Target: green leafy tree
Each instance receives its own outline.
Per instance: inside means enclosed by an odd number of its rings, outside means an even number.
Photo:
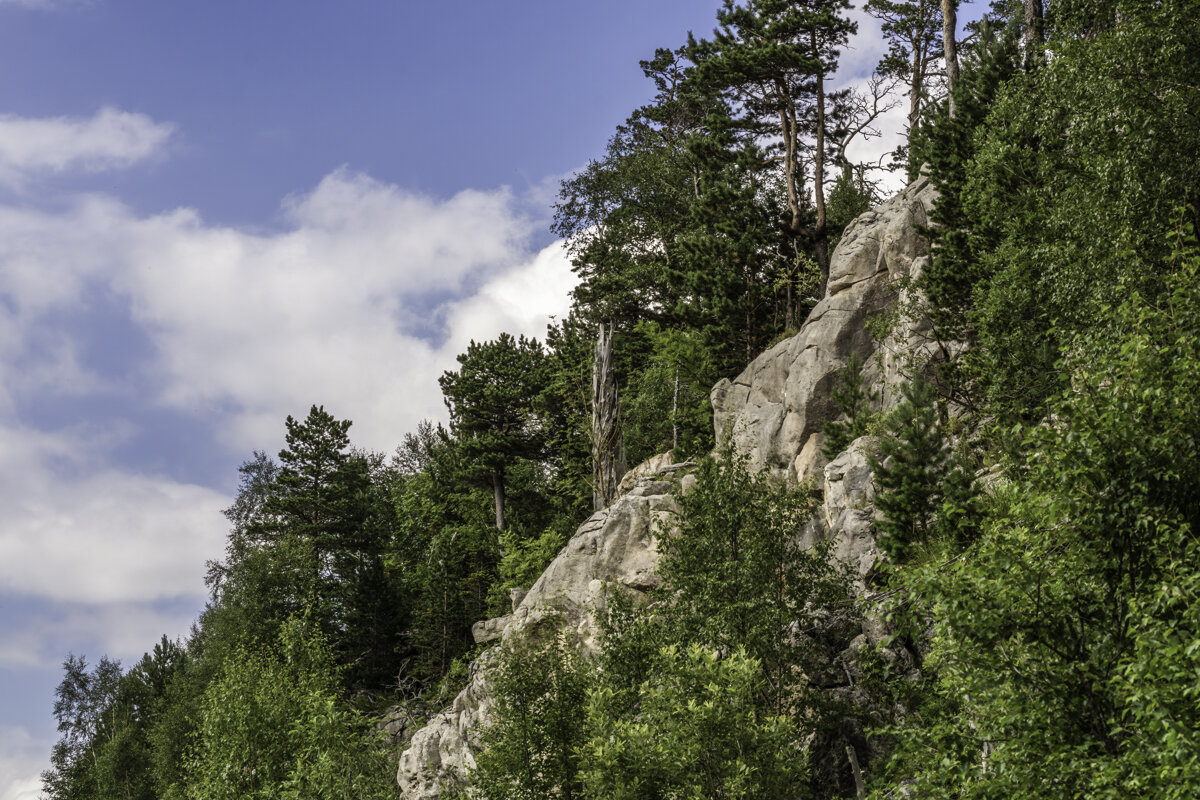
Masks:
[[[43,774],[43,789],[48,798],[135,798],[145,800],[158,797],[151,731],[163,706],[168,685],[183,666],[185,656],[180,647],[165,637],[129,671],[122,674],[119,663],[103,657],[90,673],[83,657],[68,656],[64,664],[64,678],[56,690],[55,715],[61,735],[52,752],[51,769]]]
[[[909,584],[918,617],[934,621],[931,702],[904,727],[894,776],[925,798],[1192,796],[1200,786],[1194,742],[1200,725],[1194,678],[1198,664],[1194,604],[1197,581],[1195,531],[1200,520],[1200,399],[1200,256],[1194,244],[1178,247],[1164,295],[1155,303],[1133,290],[1119,307],[1108,311],[1112,324],[1079,336],[1064,364],[1071,384],[1054,399],[1046,422],[1025,428],[1026,447],[1037,456],[996,492],[994,509],[979,541],[959,560],[922,570]]]
[[[721,374],[735,374],[751,360],[781,326],[771,317],[775,306],[774,278],[783,261],[778,252],[786,246],[775,223],[779,210],[765,170],[769,163],[764,153],[750,141],[741,141],[729,112],[711,114],[708,133],[692,137],[688,145],[706,167],[697,182],[698,198],[691,211],[692,224],[682,241],[683,249],[679,272],[687,291],[677,310],[687,326],[697,331]]]
[[[681,299],[684,289],[672,274],[679,268],[679,236],[690,226],[689,212],[696,199],[696,184],[703,167],[688,147],[688,138],[707,130],[707,117],[719,104],[716,98],[694,90],[688,79],[692,72],[682,51],[659,48],[652,59],[640,62],[644,74],[656,87],[652,102],[635,110],[610,139],[604,155],[562,184],[552,231],[566,241],[580,285],[573,290],[574,310],[585,330],[593,331],[601,323],[614,325],[623,341],[640,320],[664,322]],[[624,383],[625,366],[620,366],[618,375]]]
[[[186,763],[199,722],[201,707],[205,690],[220,668],[220,657],[225,651],[222,647],[206,653],[204,646],[205,632],[202,625],[193,630],[191,638],[181,650],[177,665],[166,682],[161,695],[151,708],[151,716],[147,737],[150,750],[151,768],[156,796],[161,800],[183,800],[187,783]]]
[[[662,530],[660,573],[677,597],[675,610],[686,641],[699,641],[729,652],[741,646],[759,663],[766,676],[764,701],[779,712],[805,700],[799,690],[797,664],[812,666],[826,654],[808,650],[786,633],[790,626],[808,615],[807,609],[844,607],[848,599],[842,577],[820,549],[802,550],[795,534],[815,506],[809,496],[774,483],[768,475],[749,472],[744,459],[725,447],[719,460],[705,459],[698,470],[696,487],[682,498],[678,531]]]
[[[762,681],[756,684],[756,710],[765,717],[785,715],[796,721],[803,736],[813,735],[814,765],[809,788],[829,793],[849,784],[852,778],[844,768],[845,733],[836,728],[846,709],[814,678],[829,668],[843,648],[857,616],[850,605],[846,574],[822,547],[802,549],[799,530],[815,506],[809,495],[776,483],[767,473],[750,473],[745,460],[725,446],[717,458],[704,460],[698,469],[696,486],[682,498],[677,530],[660,530],[660,572],[670,595],[664,624],[675,631],[681,649],[698,644],[725,654],[742,650],[757,666]]]
[[[879,200],[873,186],[868,183],[865,177],[865,169],[845,163],[829,194],[828,205],[828,216],[831,228],[830,239],[830,250],[835,249],[846,227],[860,215],[872,208]]]
[[[716,370],[699,336],[685,329],[661,327],[653,323],[643,323],[639,331],[648,338],[653,348],[642,370],[624,397],[626,447],[634,464],[666,450],[672,450],[677,461],[707,452],[712,448],[712,410],[708,392],[717,379]]]
[[[323,559],[322,571],[333,570],[331,552],[354,540],[361,530],[365,512],[362,496],[370,480],[365,460],[351,455],[348,431],[352,421],[336,419],[321,407],[313,405],[303,422],[288,416],[286,420],[286,446],[279,454],[280,469],[275,479],[275,487],[265,503],[266,513],[278,516],[290,535],[310,540]]]
[[[338,696],[339,678],[332,654],[316,631],[291,621],[281,629],[278,655],[270,655],[253,648],[243,648],[225,662],[220,675],[206,690],[193,752],[188,764],[187,797],[191,800],[230,800],[246,798],[391,798],[395,792],[389,761],[380,735],[371,722],[346,708]]]
[[[54,712],[60,737],[51,754],[51,768],[42,775],[44,791],[49,797],[62,800],[103,796],[102,769],[99,763],[101,753],[108,741],[117,734],[126,721],[117,703],[121,674],[120,663],[104,658],[89,673],[85,657],[69,655],[63,664],[64,676],[56,690]]]
[[[654,670],[636,690],[637,715],[614,717],[607,714],[611,700],[605,688],[593,694],[586,709],[590,735],[582,749],[585,766],[581,777],[588,797],[616,800],[666,800],[679,797],[714,798],[794,798],[806,775],[806,761],[792,717],[763,711],[757,701],[763,688],[761,666],[740,649],[723,657],[696,643],[685,650],[671,645],[658,652]]]
[[[982,123],[1001,85],[1018,72],[1016,41],[1007,31],[998,36],[991,26],[981,29],[981,40],[956,87],[956,113],[952,118],[945,103],[938,108],[928,126],[911,143],[910,178],[915,176],[922,163],[929,162],[931,181],[939,190],[939,200],[932,212],[933,263],[921,273],[921,287],[929,298],[936,336],[947,342],[972,338],[966,319],[975,285],[981,278],[977,252],[988,239],[986,231],[977,231],[964,205],[963,193],[967,182],[966,170],[977,146],[973,130]]]
[[[406,604],[394,573],[389,571],[383,558],[395,523],[385,475],[379,458],[352,451],[348,434],[351,421],[338,420],[319,406],[313,406],[304,421],[286,418],[286,444],[277,463],[260,453],[242,467],[240,494],[226,514],[233,524],[224,561],[210,564],[208,579],[214,601],[206,616],[210,644],[233,648],[250,641],[272,641],[285,620],[301,613],[320,625],[344,663],[356,665],[345,675],[357,689],[378,689],[393,679],[405,645],[397,634],[403,629]]]
[[[587,729],[581,724],[589,683],[589,668],[563,634],[549,635],[542,631],[526,631],[524,635],[510,640],[488,661],[489,679],[495,699],[491,720],[481,734],[482,746],[475,771],[469,776],[473,792],[489,800],[535,800],[584,797],[580,776],[580,751]],[[547,627],[555,625],[552,618],[540,624]]]
[[[451,437],[445,429],[426,422],[405,437],[396,459],[400,475],[393,494],[397,524],[395,540],[386,557],[389,569],[403,576],[406,596],[411,597],[413,660],[409,670],[426,685],[434,685],[473,644],[469,626],[488,616],[487,603],[489,589],[495,580],[499,554],[486,490],[479,488],[461,454],[461,441]]]
[[[545,354],[537,340],[502,333],[495,341],[481,343],[471,342],[466,353],[457,356],[461,368],[456,372],[445,372],[439,380],[451,418],[451,428],[460,438],[465,458],[479,466],[492,488],[496,528],[502,530],[506,527],[505,512],[505,474],[518,459],[536,459],[542,454],[544,443],[534,403],[543,386],[545,370]]]
[[[942,195],[934,211],[934,262],[922,278],[939,338],[977,345],[951,364],[946,378],[958,401],[1014,424],[1041,418],[1045,402],[1063,388],[1055,363],[1076,334],[1101,322],[1100,309],[1120,303],[1116,286],[1135,287],[1151,296],[1160,291],[1166,254],[1160,228],[1178,206],[1195,206],[1197,179],[1193,167],[1200,144],[1191,115],[1198,43],[1190,3],[1062,3],[1051,4],[1046,19],[1050,57],[1038,70],[1024,71],[1018,42],[1023,22],[1017,18],[999,35],[985,25],[956,90],[959,114],[952,120],[939,116],[926,127],[928,146],[913,164],[929,160],[930,174]]]

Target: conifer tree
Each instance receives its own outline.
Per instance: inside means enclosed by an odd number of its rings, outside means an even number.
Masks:
[[[869,462],[880,490],[875,499],[875,508],[883,514],[877,524],[883,535],[880,543],[893,559],[900,561],[908,557],[915,547],[928,540],[937,520],[949,483],[957,487],[962,481],[949,481],[951,474],[958,469],[939,416],[934,387],[918,372],[910,382],[902,387],[902,400],[889,419],[890,434],[881,439],[878,454],[871,456]]]
[[[482,477],[492,488],[496,529],[503,530],[506,526],[505,511],[505,475],[516,459],[532,459],[541,456],[544,446],[540,422],[535,411],[535,402],[544,385],[545,354],[537,340],[503,333],[494,341],[478,343],[472,340],[466,353],[458,355],[459,371],[446,371],[439,380],[451,418],[451,430],[459,436],[464,456],[479,467]]]
[[[689,39],[689,55],[697,64],[695,81],[730,93],[749,130],[775,141],[788,212],[788,229],[792,236],[805,236],[811,244],[822,276],[818,294],[822,294],[828,277],[828,220],[825,199],[826,168],[830,138],[827,78],[836,68],[841,49],[858,26],[847,17],[848,0],[748,0],[741,4],[727,0],[717,14],[718,26],[711,40]],[[806,138],[812,136],[811,169],[815,219],[808,225],[803,187],[808,169],[802,161]]]
[[[321,406],[313,405],[303,423],[288,415],[286,422],[286,446],[279,454],[280,469],[275,481],[275,488],[265,505],[266,513],[275,515],[288,535],[309,541],[321,561],[320,568],[326,574],[332,573],[338,552],[359,543],[367,511],[365,494],[370,482],[368,466],[364,459],[351,453],[348,431],[352,423],[348,420],[337,420]]]
[[[903,78],[909,90],[908,135],[912,136],[919,129],[921,116],[930,99],[930,81],[936,76],[938,59],[942,54],[942,27],[941,10],[937,0],[868,0],[864,7],[868,13],[880,20],[882,32],[889,49],[877,68],[879,74]]]

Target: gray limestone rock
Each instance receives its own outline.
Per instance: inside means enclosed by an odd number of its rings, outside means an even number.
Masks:
[[[868,452],[873,443],[869,437],[860,437],[824,468],[824,502],[819,512],[823,517],[821,521],[833,544],[832,555],[850,567],[858,592],[864,593],[873,576],[882,555],[876,543],[873,502],[875,493],[872,473],[868,461]]]
[[[657,585],[655,533],[659,525],[672,525],[679,511],[676,501],[682,469],[662,464],[663,471],[648,471],[608,508],[597,512],[585,521],[539,579],[520,600],[513,614],[476,624],[472,629],[477,641],[504,639],[550,618],[557,627],[572,632],[582,650],[593,650],[596,640],[595,612],[602,609],[606,586],[619,585],[640,591]],[[494,650],[488,650],[472,664],[469,683],[448,708],[435,715],[426,726],[413,735],[407,749],[400,756],[397,775],[402,797],[412,800],[427,800],[440,796],[443,785],[469,772],[475,763],[473,749],[474,738],[486,721],[491,702],[487,683],[488,665]]]
[[[711,392],[717,438],[729,436],[738,451],[749,454],[751,468],[766,468],[779,477],[800,482],[819,476],[820,457],[816,437],[825,423],[840,413],[831,399],[831,389],[852,354],[861,356],[864,378],[878,390],[880,407],[891,404],[914,350],[926,345],[928,329],[900,319],[881,343],[873,341],[867,322],[892,310],[906,300],[904,279],[918,271],[929,246],[918,230],[927,223],[936,194],[926,178],[921,178],[889,201],[857,218],[846,230],[832,256],[827,294],[814,308],[799,332],[759,356],[734,381],[722,380]]]

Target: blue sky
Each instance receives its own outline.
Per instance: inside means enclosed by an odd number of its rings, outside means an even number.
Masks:
[[[523,0],[519,2],[372,0],[0,0],[0,508],[0,800],[33,798],[53,740],[52,695],[65,654],[110,655],[130,664],[163,634],[182,636],[202,606],[204,561],[220,556],[237,466],[255,450],[278,451],[286,414],[303,415],[314,402],[355,423],[350,435],[360,445],[389,452],[423,418],[444,416],[436,378],[471,339],[492,339],[502,330],[542,337],[549,316],[565,312],[572,274],[548,227],[557,181],[599,154],[616,124],[650,95],[637,60],[711,29],[719,0]],[[865,77],[881,50],[866,24],[843,62],[842,81]]]

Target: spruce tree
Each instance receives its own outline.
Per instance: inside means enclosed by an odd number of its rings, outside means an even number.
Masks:
[[[928,540],[937,519],[948,477],[956,467],[939,415],[934,388],[918,371],[912,381],[902,387],[902,400],[888,419],[889,434],[880,440],[878,454],[872,455],[869,461],[880,491],[875,498],[875,507],[882,515],[877,524],[882,534],[880,544],[893,559],[901,561],[910,556],[916,547]]]

